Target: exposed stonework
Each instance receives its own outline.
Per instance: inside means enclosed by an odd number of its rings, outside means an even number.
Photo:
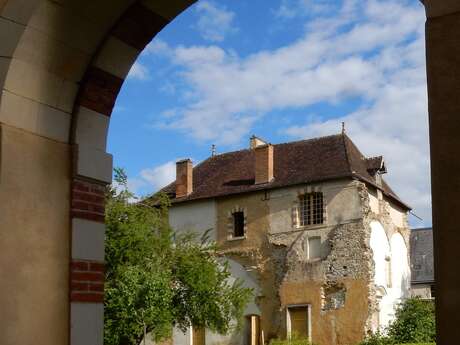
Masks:
[[[371,207],[370,191],[364,183],[356,180],[341,180],[322,183],[291,187],[268,192],[262,191],[214,199],[215,205],[215,238],[221,248],[221,255],[239,264],[244,272],[250,272],[255,279],[258,289],[254,302],[257,308],[264,340],[286,336],[289,327],[288,316],[290,307],[308,305],[310,318],[309,334],[314,343],[321,345],[345,345],[357,343],[370,331],[379,326],[376,313],[381,313],[382,294],[374,281],[376,271],[371,243],[372,222],[379,222],[385,230],[385,236],[389,238],[396,233],[404,234],[405,242],[407,228],[395,226],[398,208],[392,214],[392,205],[380,194],[381,201],[375,197],[377,207]],[[299,196],[310,191],[320,191],[324,199],[324,224],[301,226],[296,221]],[[229,238],[229,215],[236,210],[243,210],[245,214],[245,236],[241,238]],[[310,259],[307,249],[311,239],[319,240],[319,248],[314,249],[320,254]],[[218,340],[225,345],[240,344],[241,337],[232,337]],[[187,345],[182,340],[175,345]],[[389,296],[384,302],[390,304]]]

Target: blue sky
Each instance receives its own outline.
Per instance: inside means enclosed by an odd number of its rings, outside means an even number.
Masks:
[[[431,212],[427,107],[424,49],[424,9],[418,1],[408,0],[245,0],[201,0],[178,17],[149,44],[131,70],[117,100],[110,124],[109,151],[114,154],[114,165],[123,167],[127,170],[132,188],[140,195],[151,193],[174,179],[176,159],[190,157],[196,163],[209,157],[213,143],[219,153],[247,147],[250,135],[255,134],[273,143],[283,142],[338,133],[344,120],[349,135],[367,156],[384,154],[389,172],[386,178],[394,189],[424,220],[410,219],[414,226],[431,225]]]

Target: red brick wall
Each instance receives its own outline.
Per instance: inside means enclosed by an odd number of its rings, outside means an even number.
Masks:
[[[102,303],[104,299],[104,263],[92,261],[72,260],[70,269],[71,273],[71,280],[70,297],[71,301],[80,302],[85,302]]]
[[[103,223],[105,218],[105,193],[106,189],[104,185],[89,182],[75,179],[72,186],[72,194],[71,213],[73,218],[81,218],[94,221],[101,222]]]

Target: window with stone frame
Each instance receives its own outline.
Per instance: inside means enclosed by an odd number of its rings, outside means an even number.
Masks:
[[[307,237],[304,243],[304,251],[308,260],[312,260],[321,259],[321,237],[319,236],[313,236],[311,237]]]
[[[245,235],[245,217],[244,212],[240,211],[236,211],[238,212],[233,212],[232,217],[233,215],[233,237],[235,238],[244,237]]]
[[[298,225],[301,226],[318,225],[324,223],[324,204],[323,193],[319,192],[313,192],[311,193],[307,193],[299,196],[298,205]]]
[[[247,234],[247,208],[239,206],[235,206],[230,210],[228,211],[227,216],[227,240],[238,240],[245,239]]]

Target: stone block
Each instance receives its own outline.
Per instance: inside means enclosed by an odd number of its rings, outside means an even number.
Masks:
[[[102,150],[99,150],[87,145],[79,144],[75,146],[74,158],[75,162],[74,166],[75,168],[74,175],[84,177],[105,183],[111,183],[112,179],[112,169],[113,159],[111,155]]]
[[[2,13],[1,12],[2,17],[9,19],[17,23],[21,23],[22,24],[27,25],[28,22],[34,11],[40,3],[44,2],[40,0],[10,0],[5,3]]]
[[[4,18],[0,17],[0,56],[7,57],[12,57],[13,53],[24,30],[24,26],[11,21]]]
[[[53,73],[67,80],[76,82],[80,81],[84,73],[91,58],[90,55],[77,48],[72,47],[49,36],[40,31],[31,27],[26,27],[15,52],[15,58],[40,67]]]
[[[122,79],[125,78],[140,52],[139,50],[129,45],[114,37],[109,37],[99,54],[94,63],[95,66],[105,71]]]
[[[96,21],[91,21],[80,15],[77,11],[64,7],[53,1],[42,1],[34,14],[30,20],[29,26],[49,36],[54,39],[72,47],[80,49],[89,54],[93,54],[103,38],[109,27]]]
[[[23,129],[57,141],[68,142],[71,118],[70,114],[23,97],[14,94],[4,90],[0,110],[0,121],[14,127]]]
[[[77,116],[75,134],[75,143],[80,144],[85,144],[93,147],[97,149],[105,151],[110,118],[107,116],[96,112],[87,108],[79,106],[75,116]]]
[[[105,224],[84,219],[74,218],[72,220],[72,258],[75,259],[102,261],[104,260],[104,258]]]
[[[5,57],[0,57],[0,89],[3,89],[4,83],[6,79],[6,74],[7,76],[9,66],[11,61],[11,58]]]
[[[40,67],[15,59],[10,62],[10,66],[5,83],[4,88],[13,93],[24,97],[59,109],[70,113],[72,110],[76,94],[78,90],[78,85],[62,78]]]
[[[45,105],[39,104],[37,118],[37,122],[36,133],[43,136],[56,140],[63,142],[69,142],[69,137],[71,122],[71,115],[68,113]]]
[[[103,303],[71,303],[71,320],[70,341],[70,345],[103,345]]]

